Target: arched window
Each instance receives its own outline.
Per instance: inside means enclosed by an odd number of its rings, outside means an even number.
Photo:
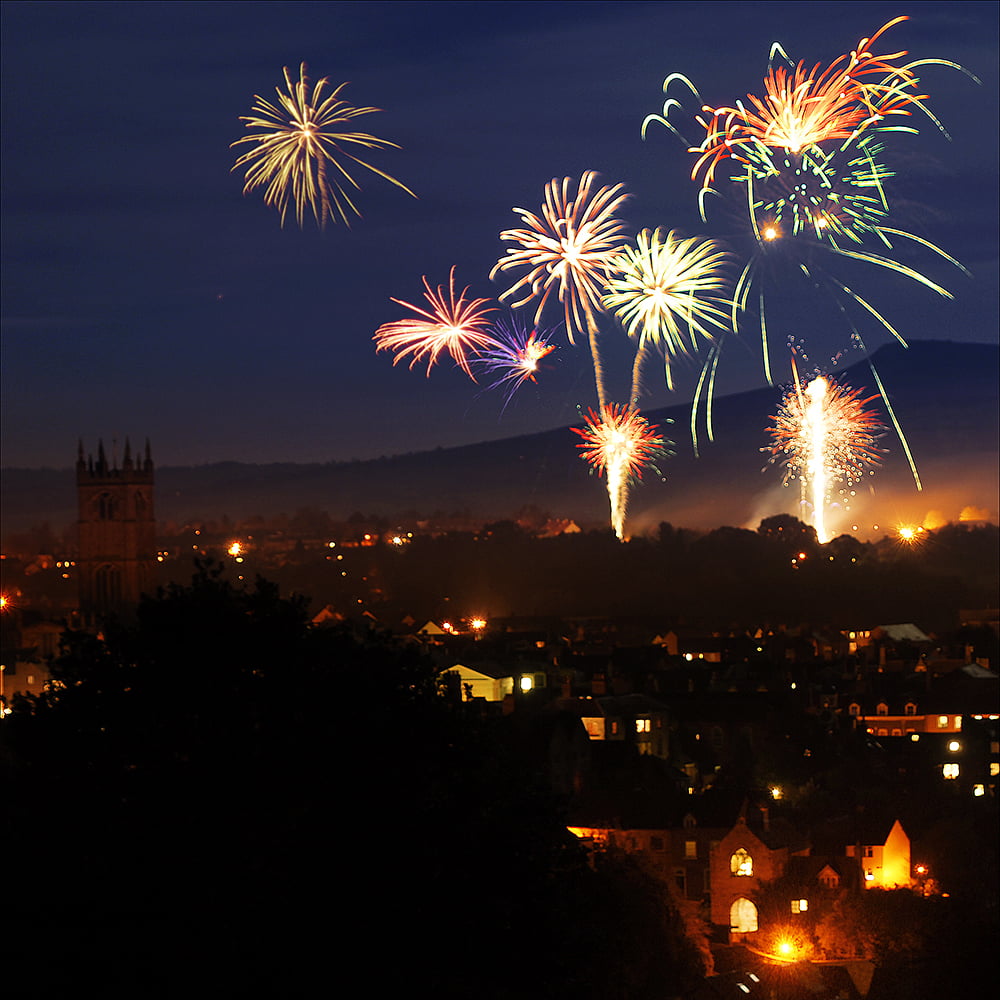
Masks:
[[[104,565],[97,568],[94,578],[94,598],[98,607],[104,609],[113,608],[121,602],[122,592],[121,570],[117,567],[112,565]]]
[[[744,848],[740,848],[731,855],[730,868],[731,866],[731,874],[735,876],[753,876],[753,864],[752,857]]]
[[[112,494],[105,492],[98,495],[95,501],[96,513],[99,520],[113,520],[117,512],[117,506],[115,498]]]
[[[757,908],[752,901],[744,897],[739,897],[731,904],[730,919],[731,931],[737,933],[751,933],[758,931],[758,917]]]
[[[888,713],[888,705],[884,702],[880,702],[877,706],[877,715],[882,716],[886,716]]]

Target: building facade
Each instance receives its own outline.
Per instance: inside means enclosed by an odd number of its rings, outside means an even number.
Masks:
[[[156,560],[155,521],[153,500],[154,468],[148,441],[142,458],[134,458],[127,439],[120,469],[115,458],[108,463],[103,444],[99,442],[97,458],[84,457],[83,443],[79,443],[76,467],[78,502],[78,573],[80,611],[90,620],[107,615],[126,613],[137,604],[142,594],[150,592],[154,586]]]

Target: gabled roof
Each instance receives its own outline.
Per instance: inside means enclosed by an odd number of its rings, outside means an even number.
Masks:
[[[900,624],[889,624],[876,626],[878,631],[894,641],[931,642],[930,637],[913,623],[904,623]]]

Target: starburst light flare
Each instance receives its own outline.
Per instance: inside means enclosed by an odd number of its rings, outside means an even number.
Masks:
[[[825,376],[799,381],[796,374],[795,384],[786,394],[768,431],[773,443],[762,450],[771,454],[771,461],[785,465],[785,483],[799,479],[801,506],[812,508],[811,522],[821,543],[826,543],[832,536],[827,526],[826,511],[832,500],[834,490],[839,483],[846,489],[858,482],[882,461],[878,442],[885,430],[876,413],[866,407],[877,395],[862,399],[863,390],[850,389]]]
[[[613,272],[608,281],[602,303],[606,310],[614,313],[628,335],[637,341],[632,390],[633,398],[638,394],[640,369],[648,347],[655,345],[663,351],[667,386],[672,389],[671,359],[692,354],[698,350],[698,337],[711,342],[717,329],[726,329],[730,302],[720,295],[727,282],[721,268],[728,256],[714,240],[682,239],[673,231],[658,230],[643,229],[637,236],[635,246],[628,245],[612,259]]]
[[[410,369],[427,359],[427,376],[443,351],[448,353],[474,382],[468,354],[493,349],[498,345],[489,332],[489,313],[496,311],[487,298],[467,299],[468,285],[456,298],[455,287],[455,267],[451,268],[448,291],[442,286],[432,289],[425,275],[423,280],[428,309],[394,298],[390,300],[415,312],[421,318],[410,318],[384,324],[378,328],[373,337],[378,351],[387,350],[395,352],[393,366],[408,357]]]
[[[516,393],[527,381],[537,382],[536,376],[542,360],[557,348],[551,341],[551,334],[528,326],[514,316],[508,321],[500,318],[490,330],[494,344],[481,351],[472,361],[473,365],[495,379],[487,388],[506,390],[504,409]]]
[[[621,183],[593,190],[597,175],[594,171],[585,171],[572,193],[573,178],[552,179],[546,186],[540,215],[515,207],[526,227],[501,232],[500,240],[515,243],[491,270],[490,278],[516,268],[527,267],[528,271],[499,297],[515,308],[537,301],[534,323],[538,326],[546,306],[554,297],[562,304],[568,339],[574,344],[574,332],[586,332],[589,338],[599,401],[604,405],[604,387],[596,338],[603,286],[609,273],[611,259],[623,247],[625,226],[614,214],[628,197]]]
[[[600,474],[607,473],[607,487],[611,509],[611,525],[620,540],[624,539],[624,524],[630,484],[641,478],[644,470],[659,457],[668,453],[669,444],[632,405],[605,404],[598,413],[591,409],[587,411],[584,428],[570,428],[583,439],[578,445],[582,457]]]
[[[286,91],[276,88],[277,104],[256,95],[252,115],[239,117],[253,133],[233,142],[231,148],[247,144],[251,147],[238,158],[232,169],[246,168],[244,194],[266,184],[265,203],[278,209],[283,227],[289,207],[293,205],[296,219],[301,229],[307,205],[322,229],[330,219],[350,225],[349,212],[361,216],[349,190],[362,190],[348,169],[351,165],[365,168],[416,198],[408,186],[352,153],[350,148],[377,149],[399,148],[397,144],[351,128],[353,119],[382,110],[374,107],[356,107],[341,98],[346,82],[324,97],[328,79],[318,80],[310,95],[306,66],[302,62],[298,81],[293,82],[288,67],[284,68]]]

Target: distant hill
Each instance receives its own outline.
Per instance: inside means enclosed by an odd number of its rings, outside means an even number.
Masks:
[[[605,487],[579,458],[575,436],[566,428],[475,445],[370,460],[323,464],[250,464],[230,462],[190,467],[163,467],[156,470],[157,520],[181,523],[229,515],[232,519],[317,507],[343,519],[355,511],[390,516],[406,512],[464,511],[487,520],[508,518],[527,504],[590,527],[608,522]],[[922,519],[931,509],[954,521],[965,507],[977,508],[996,521],[998,505],[998,377],[1000,349],[993,346],[916,341],[908,351],[886,346],[874,358],[915,458],[924,489],[918,494],[895,432],[885,435],[886,461],[855,498],[853,514],[842,519]],[[676,443],[676,455],[662,463],[663,480],[652,473],[633,491],[628,524],[635,531],[666,521],[693,528],[756,524],[763,516],[782,511],[797,513],[797,490],[780,487],[781,471],[767,465],[760,449],[766,444],[766,426],[778,403],[779,389],[766,388],[714,400],[714,443],[707,442],[700,419],[701,457],[693,457],[687,405],[647,412],[653,423],[675,422],[665,431]],[[73,470],[11,469],[2,471],[3,533],[47,521],[58,531],[77,518]],[[877,391],[866,361],[840,373],[851,386]],[[71,456],[76,442],[67,442]]]

